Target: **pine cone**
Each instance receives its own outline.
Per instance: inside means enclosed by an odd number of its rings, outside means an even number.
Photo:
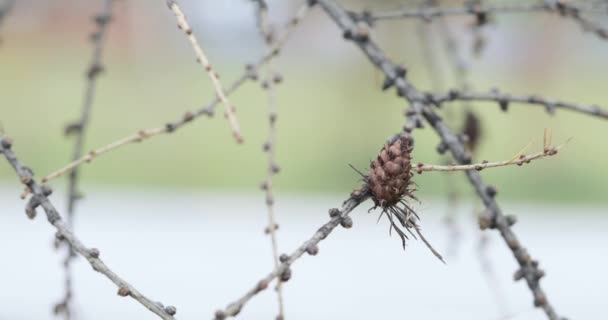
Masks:
[[[371,162],[366,179],[375,205],[379,207],[386,208],[394,206],[401,202],[404,197],[413,197],[412,183],[411,179],[413,175],[411,171],[411,153],[413,149],[409,135],[402,135],[397,137],[383,147],[375,160]]]

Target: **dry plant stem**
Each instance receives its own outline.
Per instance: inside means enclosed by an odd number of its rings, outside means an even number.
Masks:
[[[344,37],[355,42],[375,66],[382,70],[387,78],[387,82],[395,86],[399,95],[405,99],[410,105],[410,111],[408,111],[408,120],[404,129],[409,132],[415,127],[424,126],[420,120],[420,115],[430,124],[456,160],[463,165],[471,162],[470,156],[456,134],[451,131],[424,98],[424,93],[420,91],[405,79],[403,68],[396,65],[388,59],[382,50],[366,36],[360,34],[353,18],[340,6],[333,0],[317,0],[321,6],[343,32]],[[554,320],[561,319],[552,307],[540,285],[539,279],[545,274],[538,268],[538,262],[532,259],[511,228],[514,219],[508,219],[502,212],[494,199],[496,193],[494,188],[490,187],[483,182],[479,173],[475,170],[467,170],[465,173],[490,214],[488,223],[486,227],[497,229],[508,246],[520,267],[515,276],[516,280],[525,279],[534,297],[534,305],[543,309],[549,319]]]
[[[169,314],[157,303],[145,296],[126,281],[120,277],[105,264],[99,257],[99,250],[86,247],[72,232],[48,198],[48,193],[43,186],[37,183],[33,177],[32,171],[21,163],[16,157],[11,148],[12,141],[8,138],[4,136],[0,136],[0,151],[16,172],[20,180],[31,192],[33,197],[37,198],[39,204],[45,211],[48,221],[57,231],[57,236],[61,238],[68,243],[75,252],[79,254],[87,260],[94,270],[104,275],[114,283],[119,289],[119,294],[126,296],[128,295],[161,318],[167,320],[174,320],[173,316]]]
[[[318,243],[324,239],[345,219],[351,219],[348,216],[352,210],[369,198],[368,193],[359,197],[352,197],[343,202],[341,209],[335,209],[334,213],[329,221],[323,225],[315,232],[311,238],[302,243],[293,253],[282,260],[282,263],[266,276],[261,279],[241,297],[228,305],[225,310],[218,310],[215,315],[215,319],[219,320],[235,316],[239,313],[248,301],[267,287],[270,282],[279,277],[285,272],[300,258],[311,248],[317,248]]]
[[[214,114],[215,107],[220,103],[219,97],[215,97],[213,101],[201,107],[194,112],[186,112],[181,119],[173,122],[169,122],[161,127],[151,128],[139,131],[135,133],[112,142],[106,145],[91,151],[86,155],[43,177],[41,182],[45,183],[66,173],[82,164],[91,162],[97,157],[103,154],[129,144],[143,141],[149,138],[163,134],[170,133],[179,129],[186,124],[203,115],[210,117]],[[241,87],[248,80],[256,77],[256,72],[280,53],[280,50],[301,20],[304,18],[309,11],[310,5],[305,2],[299,9],[296,14],[290,21],[281,35],[274,44],[270,50],[253,65],[249,65],[247,70],[236,80],[232,84],[225,92],[229,95]]]
[[[420,173],[428,171],[464,171],[473,170],[480,171],[487,168],[501,167],[502,166],[516,165],[520,166],[531,162],[532,161],[555,155],[561,147],[561,146],[553,148],[545,148],[544,151],[531,155],[519,155],[509,160],[494,162],[489,162],[485,161],[480,163],[464,165],[449,165],[445,166],[419,163],[412,168],[417,172]]]
[[[277,117],[276,108],[275,82],[273,76],[272,62],[268,62],[266,69],[266,79],[264,83],[268,98],[268,119],[269,127],[268,138],[262,149],[267,153],[267,177],[262,187],[265,191],[268,220],[267,232],[270,234],[273,262],[276,269],[279,265],[279,260],[278,243],[276,235],[277,228],[277,224],[274,212],[273,176],[278,173],[278,166],[275,159],[276,145],[276,121]],[[272,27],[268,20],[268,8],[267,3],[263,0],[256,0],[258,8],[257,12],[258,26],[261,35],[267,48],[271,48],[273,41]],[[276,286],[276,290],[278,302],[278,314],[277,318],[284,319],[284,311],[282,283],[280,280]]]
[[[213,69],[207,56],[198,42],[185,16],[176,0],[167,0],[167,5],[176,16],[178,27],[184,31],[194,51],[197,58],[197,62],[201,63],[211,80],[215,89],[215,91],[219,99],[225,107],[225,114],[229,122],[233,132],[233,135],[237,143],[243,143],[243,138],[240,129],[238,121],[235,114],[236,110],[235,106],[230,103],[227,98],[223,88],[219,80],[219,76]]]
[[[546,97],[535,95],[514,95],[506,93],[502,93],[497,90],[492,90],[486,93],[462,92],[458,90],[451,90],[447,93],[443,94],[426,94],[430,102],[438,106],[446,102],[455,101],[493,102],[496,102],[502,109],[506,111],[510,103],[517,103],[543,106],[548,113],[553,114],[557,108],[564,109],[586,114],[604,119],[608,119],[608,110],[596,105],[588,105],[570,102],[561,101]]]
[[[86,74],[86,85],[84,98],[82,106],[80,119],[66,128],[66,134],[74,133],[76,136],[72,158],[73,162],[82,156],[85,136],[95,95],[97,78],[103,70],[102,59],[102,53],[108,27],[112,17],[112,10],[113,0],[105,0],[102,11],[99,15],[95,16],[94,20],[97,26],[97,30],[92,34],[92,38],[94,46],[93,55]],[[71,299],[73,295],[72,286],[72,280],[70,268],[71,262],[75,255],[71,247],[68,247],[66,256],[63,263],[65,292],[63,298],[55,305],[55,313],[62,313],[65,319],[71,319]],[[73,220],[76,202],[80,197],[78,189],[78,168],[74,168],[69,175],[68,183],[67,216],[65,217],[67,226],[73,230]]]
[[[431,7],[423,9],[400,9],[382,12],[368,12],[361,15],[361,18],[371,22],[388,19],[421,18],[427,20],[440,17],[459,15],[477,15],[481,13],[487,13],[498,14],[509,13],[546,12],[557,13],[564,17],[570,18],[580,25],[586,31],[590,31],[602,39],[608,39],[608,30],[582,15],[585,12],[596,12],[597,10],[591,5],[575,5],[563,0],[557,0],[553,1],[544,1],[536,3],[517,3],[504,5],[488,6],[437,7]]]

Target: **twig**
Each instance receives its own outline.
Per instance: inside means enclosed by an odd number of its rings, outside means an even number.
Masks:
[[[502,5],[487,6],[475,5],[467,5],[459,7],[429,7],[421,9],[414,9],[406,8],[387,11],[380,11],[372,12],[366,11],[360,14],[351,14],[354,18],[372,23],[381,20],[412,18],[418,18],[426,20],[431,20],[435,18],[451,16],[466,15],[478,16],[492,14],[543,12],[558,13],[563,17],[570,18],[581,26],[584,31],[590,31],[602,39],[608,39],[608,30],[604,28],[600,25],[582,15],[582,13],[589,12],[593,13],[599,12],[592,3],[575,5],[563,0],[548,0],[535,3],[517,3]]]
[[[449,149],[456,160],[462,164],[470,163],[471,159],[463,144],[458,138],[443,122],[424,98],[424,94],[406,80],[404,68],[396,65],[389,60],[381,49],[369,39],[369,36],[360,34],[353,18],[333,0],[317,0],[324,10],[343,32],[345,38],[353,41],[366,55],[373,64],[384,72],[386,78],[383,88],[396,87],[398,95],[404,98],[410,105],[407,124],[403,130],[410,131],[415,127],[420,127],[424,125],[420,120],[420,115],[430,124],[439,136],[443,144]],[[534,305],[543,309],[549,319],[554,320],[561,319],[552,307],[540,285],[539,280],[544,274],[538,267],[538,262],[532,259],[517,238],[511,227],[515,220],[503,214],[494,199],[496,189],[485,184],[476,170],[469,170],[465,173],[490,213],[486,227],[497,229],[512,252],[520,267],[515,277],[516,280],[525,279],[534,297]]]
[[[219,75],[213,69],[205,53],[195,37],[191,28],[189,25],[187,20],[176,0],[166,0],[167,5],[175,15],[179,29],[183,30],[187,37],[194,51],[197,58],[197,62],[201,63],[212,82],[217,96],[224,106],[225,108],[225,114],[229,122],[233,132],[233,135],[237,143],[243,143],[243,138],[240,129],[238,121],[235,114],[236,110],[235,106],[229,102],[219,80]]]
[[[104,275],[114,283],[119,288],[118,295],[123,296],[130,296],[152,312],[156,314],[161,318],[167,320],[174,320],[175,307],[171,306],[163,308],[161,304],[152,300],[145,296],[125,280],[120,277],[113,271],[99,258],[100,253],[99,249],[86,247],[75,235],[62,219],[60,215],[48,198],[52,191],[46,186],[38,184],[33,177],[33,173],[31,169],[23,165],[16,157],[11,149],[12,145],[12,140],[5,136],[0,136],[0,151],[1,152],[17,174],[20,180],[31,191],[32,196],[25,211],[33,218],[36,207],[41,206],[45,211],[48,221],[57,231],[56,236],[62,240],[67,242],[75,252],[79,254],[87,260],[94,270]]]
[[[509,160],[494,162],[490,162],[484,161],[480,163],[464,165],[446,165],[448,166],[418,163],[413,169],[420,174],[421,173],[427,171],[462,171],[473,170],[480,171],[487,168],[499,167],[503,166],[516,165],[520,166],[531,162],[532,161],[555,155],[563,146],[563,145],[555,147],[549,147],[545,146],[544,150],[535,154],[529,155],[519,154]]]
[[[310,239],[307,240],[301,245],[290,255],[281,255],[280,261],[283,262],[266,276],[261,279],[241,297],[228,305],[225,310],[218,310],[215,314],[215,320],[221,320],[230,317],[236,316],[242,309],[247,302],[257,294],[266,289],[273,280],[280,277],[282,281],[287,281],[291,274],[290,266],[293,264],[307,252],[311,255],[316,255],[318,252],[318,243],[324,239],[339,225],[349,228],[352,226],[352,221],[349,215],[352,210],[369,198],[366,192],[360,196],[352,196],[343,203],[341,209],[334,208],[329,210],[331,219],[317,230]]]
[[[104,146],[91,151],[86,155],[43,177],[41,182],[45,183],[66,173],[70,170],[84,163],[88,163],[94,160],[97,156],[131,143],[144,141],[149,138],[163,134],[170,133],[179,129],[184,125],[203,115],[210,117],[213,115],[215,108],[220,102],[219,98],[215,97],[213,101],[193,112],[186,112],[181,119],[173,122],[169,122],[161,127],[152,128],[139,131],[135,133],[112,142]],[[253,65],[247,65],[246,71],[236,80],[231,85],[226,91],[228,95],[234,92],[249,79],[257,79],[256,71],[279,54],[280,50],[301,20],[308,13],[310,5],[306,1],[299,9],[296,14],[290,21],[282,34],[277,40],[271,49]]]
[[[93,56],[87,71],[86,76],[87,81],[80,119],[76,122],[66,127],[66,134],[75,133],[76,135],[72,159],[74,161],[82,157],[85,135],[95,94],[97,77],[104,69],[102,63],[102,55],[103,47],[108,25],[112,18],[112,8],[113,0],[105,0],[101,14],[95,16],[94,21],[97,26],[97,30],[91,35],[94,45]],[[71,318],[71,299],[73,295],[72,286],[72,280],[70,268],[71,262],[75,255],[71,247],[69,247],[63,264],[65,280],[65,290],[64,297],[56,304],[54,309],[56,314],[63,313],[66,320]],[[78,167],[70,171],[68,185],[68,201],[66,221],[67,226],[73,231],[73,221],[76,201],[81,197],[77,189],[78,181]]]
[[[588,105],[570,102],[561,101],[545,97],[534,95],[513,95],[499,92],[496,88],[487,93],[462,92],[459,90],[451,90],[447,93],[443,94],[435,94],[427,93],[426,95],[430,102],[438,106],[445,102],[452,101],[479,101],[496,102],[504,112],[507,110],[510,103],[518,103],[544,106],[548,113],[553,114],[556,108],[561,108],[594,116],[608,120],[608,111],[596,105]]]
[[[280,83],[281,79],[279,75],[274,75],[270,61],[266,67],[267,70],[265,79],[262,84],[267,92],[268,100],[268,117],[269,129],[267,141],[263,144],[263,151],[267,153],[267,175],[265,180],[262,184],[262,188],[265,192],[268,218],[268,225],[265,231],[270,235],[273,261],[275,269],[279,266],[279,260],[278,243],[276,233],[278,226],[274,212],[273,176],[279,172],[279,168],[276,162],[275,156],[276,148],[276,121],[277,117],[276,106],[275,84]],[[260,34],[267,48],[271,48],[274,41],[273,31],[268,19],[268,6],[265,0],[254,0],[257,4],[257,23]],[[278,281],[276,286],[276,290],[278,303],[278,314],[277,319],[284,319],[284,310],[282,282]]]

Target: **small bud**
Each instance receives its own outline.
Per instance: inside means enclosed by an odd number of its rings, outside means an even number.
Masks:
[[[226,314],[221,310],[217,310],[215,313],[215,320],[222,320],[226,319]]]
[[[517,221],[517,217],[514,215],[507,215],[505,218],[508,225],[510,226],[514,225]]]
[[[448,148],[447,144],[443,142],[442,142],[437,145],[436,150],[439,154],[445,154]]]
[[[167,306],[164,310],[166,313],[172,316],[176,314],[176,307],[172,306]]]
[[[308,254],[313,256],[317,254],[319,250],[318,246],[315,244],[310,244],[306,247],[306,251]]]
[[[333,208],[329,209],[329,215],[331,218],[336,217],[340,215],[340,210],[336,208]]]
[[[41,185],[41,188],[43,195],[47,197],[51,195],[53,191],[52,188],[46,185]]]
[[[279,173],[280,171],[280,167],[278,165],[274,164],[271,167],[272,173],[275,174]]]
[[[99,258],[100,252],[97,248],[91,248],[88,253],[90,257],[95,258]]]
[[[395,68],[396,77],[404,78],[407,72],[407,71],[403,66],[399,65]]]
[[[384,81],[382,86],[382,90],[385,91],[390,88],[395,84],[395,80],[391,78],[387,77],[386,77]]]
[[[120,296],[124,297],[130,294],[130,293],[129,289],[124,287],[120,287],[117,293]]]
[[[283,78],[281,74],[276,73],[276,75],[275,73],[272,79],[275,84],[278,84],[283,82]]]
[[[281,274],[280,276],[280,280],[284,282],[288,281],[292,276],[292,272],[290,268],[286,268]]]
[[[341,219],[340,224],[341,226],[347,229],[351,228],[353,225],[352,217],[351,219],[349,216],[346,216]]]
[[[289,260],[289,256],[286,254],[281,254],[279,257],[279,261],[282,263],[284,263],[288,261]]]
[[[494,228],[494,222],[492,218],[488,212],[486,211],[485,211],[479,215],[478,219],[478,223],[481,230],[485,230],[487,229]]]
[[[3,137],[1,141],[2,147],[5,149],[10,149],[12,147],[13,141],[12,139],[8,137]]]

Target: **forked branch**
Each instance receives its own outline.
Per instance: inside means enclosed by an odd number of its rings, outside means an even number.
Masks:
[[[101,155],[129,144],[136,142],[140,142],[159,135],[171,133],[203,115],[210,117],[214,114],[215,107],[221,102],[217,96],[216,98],[206,105],[199,108],[194,112],[185,112],[181,119],[173,122],[168,122],[164,126],[141,130],[133,134],[119,139],[99,148],[93,150],[84,156],[48,174],[42,178],[41,182],[45,183],[66,173],[72,169],[85,163],[89,163]],[[300,6],[295,16],[289,22],[281,35],[277,39],[272,48],[268,51],[253,65],[247,65],[246,70],[238,79],[233,82],[226,91],[227,96],[241,87],[249,79],[257,79],[257,73],[260,68],[279,54],[280,50],[301,20],[306,16],[310,9],[311,4],[306,2]]]
[[[235,106],[229,102],[219,79],[219,75],[213,69],[207,56],[198,42],[185,16],[176,0],[166,0],[168,6],[175,15],[179,29],[183,30],[187,37],[194,51],[197,58],[197,62],[201,63],[212,82],[217,96],[225,108],[225,114],[229,122],[233,132],[233,135],[237,143],[242,143],[243,139],[238,121],[235,114],[236,110]]]
[[[344,38],[353,41],[363,52],[373,64],[385,74],[386,78],[383,88],[396,87],[398,95],[410,104],[410,110],[406,113],[408,117],[404,130],[411,131],[415,128],[423,126],[420,116],[429,123],[457,162],[464,164],[470,163],[471,159],[460,139],[444,124],[441,118],[428,103],[424,94],[406,79],[406,73],[404,67],[396,65],[388,59],[382,50],[370,39],[369,34],[363,34],[352,16],[333,0],[317,0],[323,9],[342,31]],[[521,243],[511,228],[511,224],[498,206],[494,198],[496,194],[496,189],[486,185],[477,171],[473,170],[464,171],[470,182],[488,210],[491,222],[490,227],[498,230],[520,266],[517,279],[525,279],[534,297],[534,305],[542,309],[550,320],[556,320],[561,319],[547,299],[546,295],[542,289],[539,280],[543,275],[538,266],[538,261],[533,260]]]
[[[167,320],[174,320],[173,316],[176,312],[175,307],[171,306],[163,308],[161,304],[147,297],[113,271],[99,258],[100,254],[99,250],[95,248],[88,248],[82,243],[65,223],[54,206],[48,198],[52,191],[47,187],[37,183],[33,177],[33,171],[29,168],[23,165],[17,158],[11,149],[13,143],[11,139],[5,136],[0,136],[0,151],[12,167],[20,180],[31,192],[32,196],[26,208],[28,215],[35,215],[35,211],[38,206],[42,207],[46,214],[48,222],[57,230],[56,236],[63,241],[67,242],[75,252],[79,254],[87,260],[94,270],[104,275],[118,287],[118,295],[123,296],[129,296],[157,315],[162,319]]]

